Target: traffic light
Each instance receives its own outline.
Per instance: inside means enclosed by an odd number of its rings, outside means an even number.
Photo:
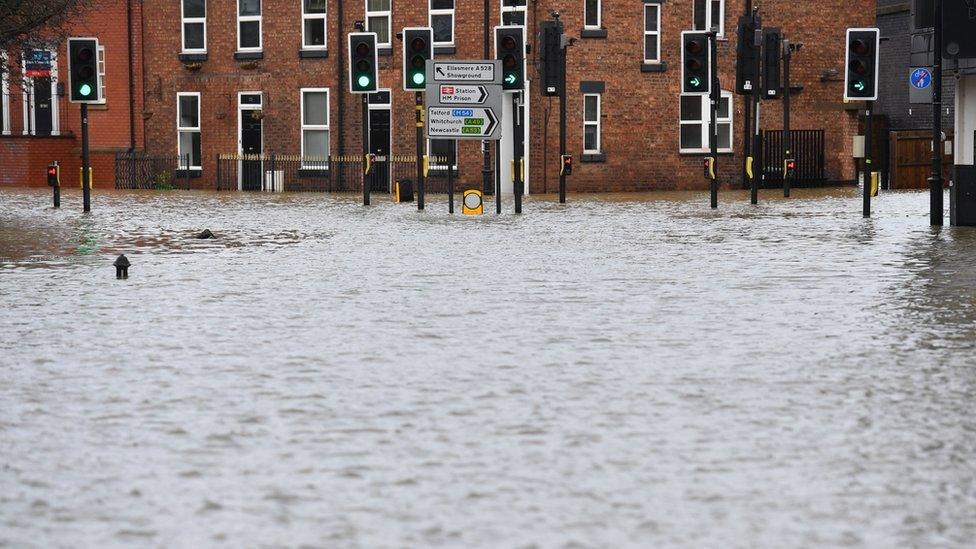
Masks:
[[[763,28],[763,64],[762,71],[763,75],[762,86],[762,96],[766,99],[775,99],[779,97],[781,86],[782,37],[779,28]]]
[[[711,87],[710,55],[708,37],[707,33],[699,32],[684,31],[681,35],[682,39],[682,93],[706,95],[710,93]]]
[[[796,170],[796,159],[784,159],[784,177],[791,180],[795,178]]]
[[[760,48],[755,45],[755,19],[751,16],[744,16],[740,18],[737,31],[736,93],[740,95],[751,95],[758,84],[758,76],[756,72],[756,60],[760,53]]]
[[[495,28],[495,47],[496,59],[502,61],[502,73],[503,91],[522,91],[524,87],[525,45],[523,26],[501,26]]]
[[[872,101],[877,99],[878,86],[879,36],[879,30],[875,28],[847,29],[846,75],[844,100],[863,100]]]
[[[976,35],[973,31],[973,25],[976,18],[976,5],[971,1],[956,0],[942,2],[943,58],[955,60],[976,58]]]
[[[99,82],[97,53],[98,49],[98,40],[94,38],[68,38],[69,66],[69,82],[70,86],[69,101],[73,103],[93,103],[99,101]]]
[[[348,37],[349,43],[349,67],[350,89],[351,93],[370,93],[378,91],[378,74],[377,37],[376,33],[364,32],[350,33]]]
[[[426,61],[433,58],[433,30],[429,27],[422,28],[403,28],[403,85],[405,91],[420,91],[426,89]]]
[[[540,48],[538,67],[539,67],[540,90],[543,96],[558,96],[563,84],[565,76],[564,71],[564,62],[565,50],[562,44],[564,30],[562,21],[546,21],[541,24],[541,28],[539,40]]]
[[[573,159],[572,155],[561,155],[561,164],[560,175],[568,176],[572,175],[573,163]]]
[[[52,187],[58,186],[60,185],[59,178],[59,166],[57,162],[49,164],[47,168],[47,177],[48,185]]]

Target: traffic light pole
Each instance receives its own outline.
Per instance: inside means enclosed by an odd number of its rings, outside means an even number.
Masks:
[[[714,170],[715,175],[710,179],[710,197],[712,209],[717,209],[718,205],[717,154],[718,156],[718,127],[717,120],[718,104],[721,97],[720,84],[717,71],[717,35],[714,31],[708,33],[709,38],[711,73],[710,110],[710,147]]]
[[[485,140],[482,144],[483,165],[482,172],[482,190],[484,195],[490,194],[493,190],[493,178],[491,156],[491,141]],[[491,13],[489,0],[484,0],[483,11],[483,59],[490,59],[490,21]],[[500,200],[497,204],[500,212]]]
[[[785,155],[784,156],[784,197],[789,199],[791,191],[791,179],[792,175],[785,165],[785,159],[792,159],[792,139],[790,125],[790,69],[791,53],[788,40],[784,40],[783,43],[784,103],[784,130],[783,139]]]
[[[513,93],[513,166],[512,174],[515,205],[515,214],[522,214],[523,173],[522,175],[522,152],[523,143],[521,138],[522,120],[522,92]]]
[[[361,94],[362,98],[362,140],[363,162],[363,204],[366,206],[370,205],[370,192],[371,174],[367,172],[369,150],[368,139],[369,141],[368,128],[368,94]]]
[[[566,89],[566,81],[567,47],[560,46],[560,66],[559,99],[560,115],[559,124],[560,140],[559,144],[560,150],[560,165],[567,152],[567,122]],[[561,166],[559,180],[559,201],[562,205],[566,203],[566,176]]]
[[[873,133],[873,117],[872,113],[873,107],[873,101],[868,101],[866,111],[866,127],[864,145],[865,165],[865,169],[863,191],[863,217],[867,218],[871,218],[871,196],[873,176],[872,149],[873,143],[872,135]]]
[[[91,192],[90,169],[89,132],[88,107],[88,103],[81,103],[81,121],[82,143],[82,174],[83,204],[83,211],[87,213],[91,211]]]
[[[943,44],[942,13],[942,0],[934,0],[934,42],[933,49],[934,53],[932,82],[933,90],[932,172],[929,179],[930,189],[930,225],[935,226],[942,226],[944,222],[943,206],[942,153],[942,54]]]
[[[761,19],[757,9],[753,12],[754,22],[754,44],[757,49],[755,59],[755,80],[752,92],[753,111],[754,115],[752,143],[752,156],[753,160],[750,187],[751,204],[758,205],[758,192],[759,180],[762,172],[761,151],[762,146],[760,125],[761,121],[761,86],[759,81],[761,73],[762,49],[763,45]]]
[[[417,206],[419,211],[423,211],[425,207],[425,185],[423,155],[423,142],[424,138],[423,134],[424,122],[424,94],[421,92],[415,92],[416,126],[416,155],[417,159],[416,166],[417,190]]]

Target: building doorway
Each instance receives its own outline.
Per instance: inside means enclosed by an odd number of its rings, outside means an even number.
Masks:
[[[32,94],[33,98],[32,107],[32,117],[34,121],[34,130],[33,134],[37,136],[48,136],[52,135],[53,129],[53,119],[52,96],[51,89],[52,85],[51,78],[34,78],[32,84]]]
[[[390,165],[392,136],[391,125],[391,106],[390,101],[391,95],[389,90],[382,90],[369,95],[369,152],[376,155],[375,176],[372,181],[371,191],[384,192],[390,192],[392,188],[390,179],[391,175]]]
[[[245,191],[262,191],[263,149],[263,127],[262,94],[258,92],[245,92],[239,94],[239,154],[243,157],[240,161],[239,178],[239,189]]]

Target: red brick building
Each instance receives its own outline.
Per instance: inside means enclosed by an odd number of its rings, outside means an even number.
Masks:
[[[404,27],[433,25],[438,59],[484,59],[485,15],[483,1],[446,0],[164,0],[154,3],[152,16],[142,20],[138,52],[144,53],[140,85],[145,84],[136,124],[145,123],[145,148],[153,154],[191,155],[195,188],[215,187],[218,154],[249,153],[315,156],[361,154],[361,98],[348,92],[346,36],[359,20],[381,37],[380,87],[386,90],[370,97],[369,135],[371,148],[380,154],[415,155],[414,94],[402,91],[400,63],[401,46],[395,35]],[[744,0],[490,0],[487,25],[525,24],[528,44],[526,149],[530,192],[555,191],[558,171],[558,100],[540,97],[534,64],[539,24],[558,9],[569,36],[577,38],[568,55],[568,150],[577,160],[569,191],[705,188],[700,159],[707,149],[707,105],[698,97],[680,95],[680,32],[715,25],[720,28],[719,58],[722,89],[733,91],[737,19],[746,9]],[[760,3],[765,25],[780,27],[792,41],[805,43],[793,64],[793,129],[825,130],[826,180],[852,181],[851,139],[857,128],[856,112],[841,102],[845,28],[872,25],[875,4],[867,0],[806,2],[772,0]],[[744,101],[728,92],[720,113],[720,179],[726,186],[740,186],[744,148]],[[479,142],[462,142],[458,149],[458,177],[465,185],[480,186],[482,159]],[[763,129],[781,127],[781,101],[764,103]],[[501,165],[507,166],[511,135],[501,145]],[[433,152],[442,153],[449,142],[432,144]],[[510,187],[508,169],[502,169],[503,186]]]
[[[81,132],[79,106],[69,103],[67,96],[67,44],[63,43],[50,50],[23,52],[0,52],[0,59],[8,68],[3,72],[0,110],[0,186],[46,185],[45,167],[56,159],[62,165],[62,185],[79,185]],[[83,19],[72,25],[69,31],[72,36],[98,37],[99,41],[99,69],[102,84],[101,103],[89,106],[90,144],[92,154],[93,182],[96,188],[111,188],[114,183],[114,157],[117,152],[144,148],[144,135],[141,118],[142,104],[142,2],[135,0],[97,0]],[[32,68],[49,68],[27,75],[28,60],[38,61]]]

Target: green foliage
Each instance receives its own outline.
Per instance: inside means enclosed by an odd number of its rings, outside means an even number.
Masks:
[[[173,190],[172,177],[171,173],[167,171],[158,173],[153,183],[153,188],[156,190]]]

